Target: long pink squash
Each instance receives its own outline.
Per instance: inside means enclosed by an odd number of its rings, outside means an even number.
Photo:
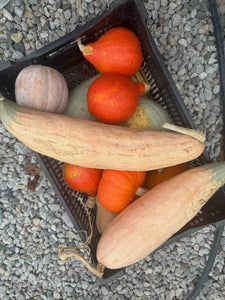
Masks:
[[[204,144],[195,138],[188,135],[189,131],[196,133],[197,131],[187,129],[183,129],[184,135],[176,132],[157,131],[146,129],[137,129],[125,128],[121,126],[111,125],[101,123],[87,120],[79,119],[59,114],[42,112],[29,108],[20,106],[2,97],[0,100],[0,117],[6,129],[19,140],[36,152],[43,154],[61,161],[85,167],[93,168],[106,169],[138,171],[142,171],[162,168],[191,160],[199,156],[204,151]]]
[[[146,257],[161,245],[195,216],[201,208],[210,198],[225,182],[225,162],[218,162],[191,169],[163,182],[156,186],[126,208],[113,220],[100,239],[97,249],[97,258],[99,263],[108,268],[113,269],[124,267],[132,264]]]

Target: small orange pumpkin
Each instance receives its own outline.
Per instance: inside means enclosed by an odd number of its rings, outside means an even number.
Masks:
[[[110,211],[117,213],[121,211],[126,207],[134,200],[137,198],[135,194],[136,194],[137,188],[143,185],[146,177],[146,171],[130,171],[108,170],[103,170],[102,176],[98,186],[98,191],[97,193],[99,201],[104,208]]]
[[[165,168],[161,170],[156,170],[147,172],[147,174],[145,184],[145,188],[149,190],[160,183],[172,177],[190,169],[189,165],[184,163],[182,164],[180,164]]]
[[[102,122],[112,124],[118,124],[123,122],[130,118],[135,111],[137,107],[139,98],[143,93],[145,89],[145,85],[141,83],[137,82],[133,82],[125,76],[117,74],[104,74],[96,79],[91,84],[88,90],[87,97],[88,109],[95,117],[97,119]]]
[[[83,54],[85,58],[95,66],[99,72],[103,74],[108,73],[115,73],[122,74],[126,76],[131,77],[138,71],[142,64],[143,56],[140,42],[137,36],[131,31],[125,28],[121,27],[116,27],[109,30],[100,37],[96,42],[88,44],[85,46],[81,44],[79,39],[78,45]]]
[[[40,65],[30,65],[32,66],[25,67],[18,75],[16,79],[15,86],[15,92],[16,102],[20,105],[33,108],[42,111],[58,113],[62,113],[65,109],[67,105],[68,101],[68,87],[66,81],[60,72],[52,68],[46,66]]]
[[[77,191],[86,193],[94,197],[95,196],[97,192],[97,188],[102,174],[102,169],[87,168],[67,163],[64,163],[63,166],[62,170],[63,178],[66,184],[72,189]]]

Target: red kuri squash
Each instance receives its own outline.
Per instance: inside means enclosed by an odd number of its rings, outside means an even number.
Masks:
[[[62,171],[64,180],[67,185],[72,189],[77,191],[86,193],[92,196],[95,196],[97,192],[97,188],[101,177],[102,171],[101,169],[87,168],[67,163],[64,163],[63,166]]]
[[[117,74],[105,74],[94,80],[94,81],[90,86],[88,90],[87,96],[88,110],[100,121],[105,123],[114,124],[118,124],[123,122],[130,118],[135,111],[137,107],[139,98],[143,93],[145,89],[145,85],[137,82],[133,82],[125,76]]]
[[[100,73],[115,73],[122,74],[129,77],[133,76],[139,69],[141,65],[143,58],[140,41],[135,34],[131,31],[125,28],[121,27],[116,27],[109,30],[100,37],[96,42],[88,44],[84,46],[79,39],[78,41],[78,45],[83,54],[85,58],[95,66]]]

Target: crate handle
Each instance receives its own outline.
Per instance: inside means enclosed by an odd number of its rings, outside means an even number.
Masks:
[[[82,255],[75,251],[71,251],[79,248],[77,247],[66,247],[62,248],[60,244],[59,247],[59,258],[63,261],[68,261],[71,257],[75,257],[81,261],[93,274],[101,278],[103,277],[105,267],[100,263],[98,263],[96,268],[92,267],[89,263]],[[86,249],[90,247],[86,246],[85,246]]]

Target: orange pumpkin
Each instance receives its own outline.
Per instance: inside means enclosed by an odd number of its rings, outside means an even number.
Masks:
[[[136,195],[137,188],[143,185],[146,177],[146,171],[129,171],[107,170],[103,170],[102,176],[98,186],[98,191],[97,193],[99,201],[104,208],[108,210],[116,213],[122,211],[126,207],[134,200],[136,199]]]
[[[68,102],[68,87],[66,81],[60,72],[52,68],[46,66],[40,65],[30,65],[32,66],[25,67],[18,75],[16,79],[15,86],[15,92],[16,102],[20,105],[33,108],[42,111],[58,113],[64,112]]]
[[[182,164],[180,164],[165,168],[161,170],[156,170],[147,172],[147,174],[145,184],[145,188],[149,190],[160,183],[172,177],[190,169],[189,165],[184,163]]]
[[[140,41],[135,34],[131,31],[125,28],[121,27],[116,27],[109,30],[100,37],[96,42],[88,44],[85,46],[81,44],[80,39],[78,45],[83,54],[85,58],[95,66],[99,72],[103,74],[108,73],[115,73],[122,74],[129,77],[133,76],[137,72],[141,66],[143,58]]]
[[[101,177],[102,171],[101,169],[87,168],[67,163],[64,163],[62,168],[63,178],[66,184],[72,189],[77,191],[86,193],[92,196],[95,196],[97,192],[97,188]]]
[[[139,98],[143,93],[145,89],[145,85],[137,82],[133,82],[125,76],[117,74],[104,74],[96,79],[91,84],[88,90],[87,96],[88,110],[100,121],[105,123],[114,124],[118,124],[123,122],[130,118],[135,111],[138,104]]]

